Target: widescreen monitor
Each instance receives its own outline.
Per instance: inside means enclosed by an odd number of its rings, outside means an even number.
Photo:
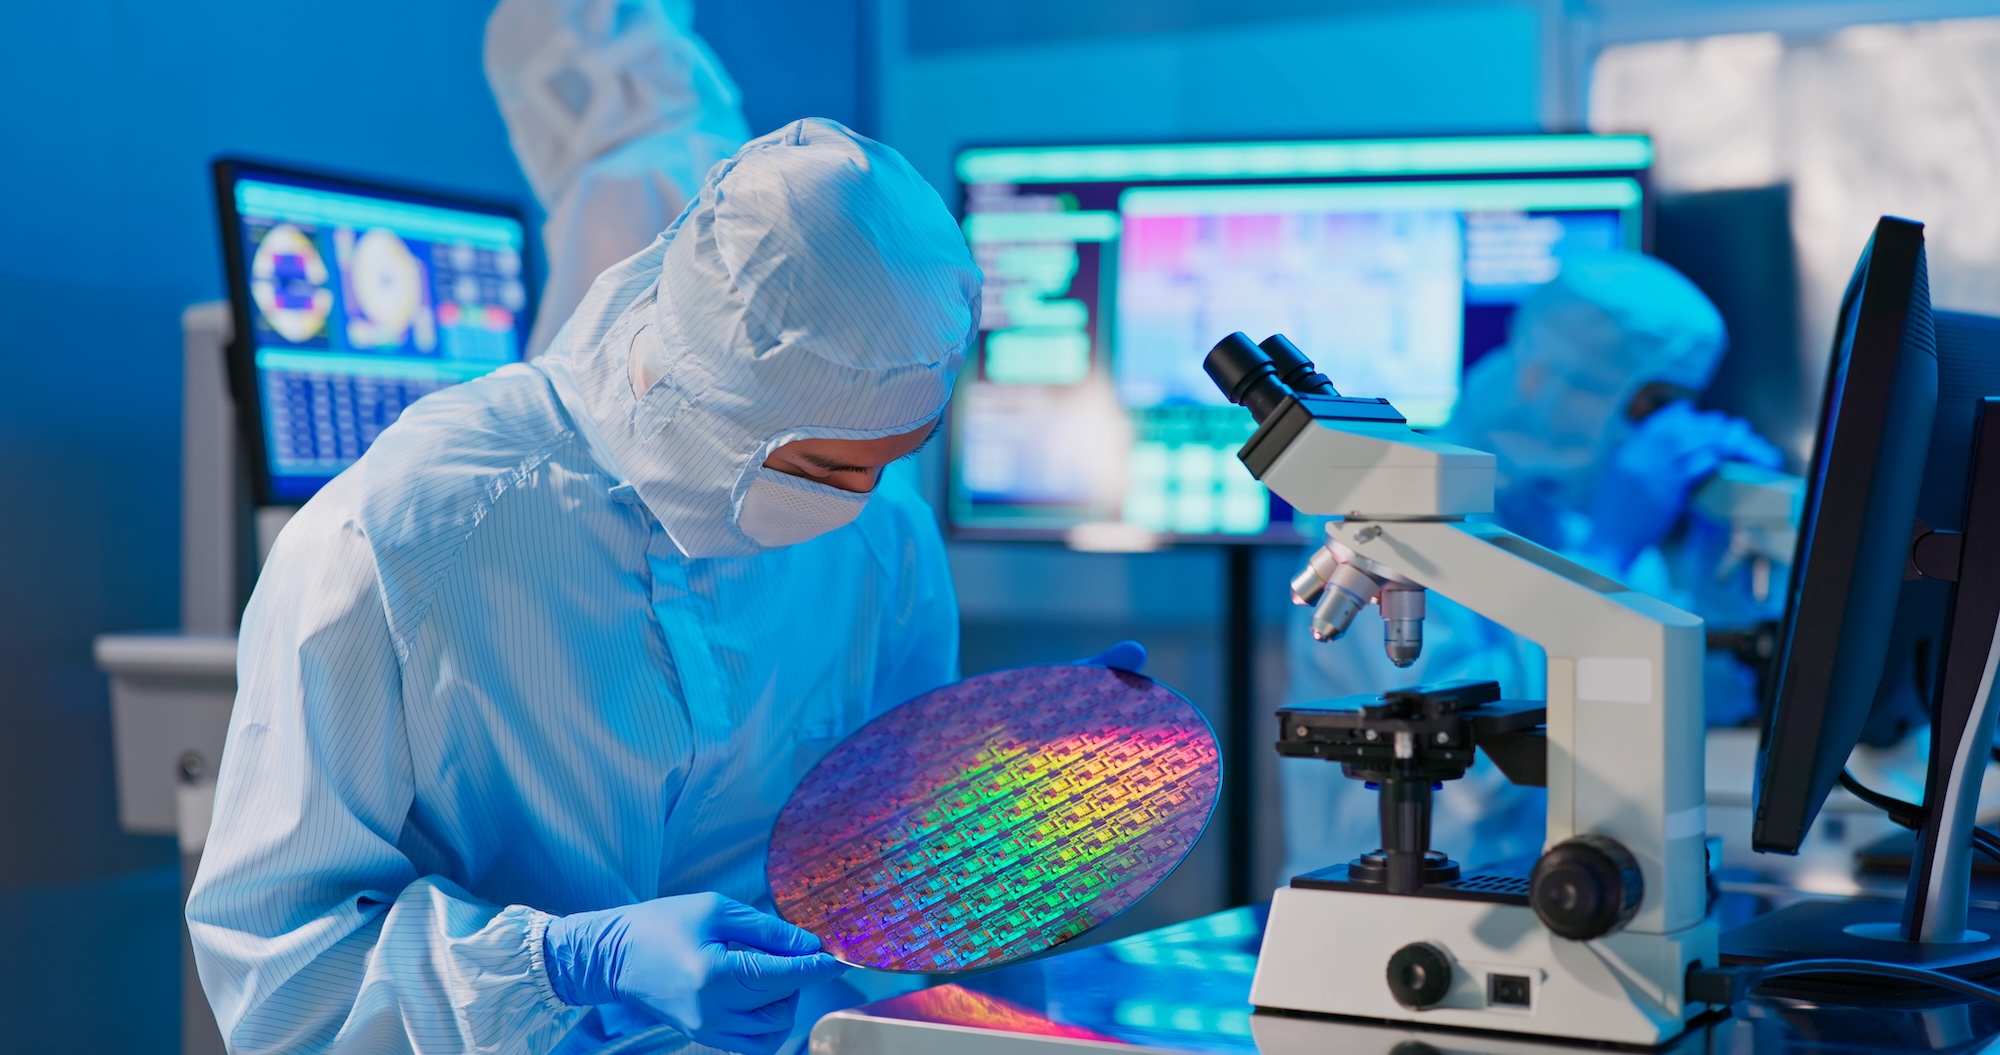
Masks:
[[[1885,668],[1906,573],[1938,401],[1938,369],[1922,224],[1883,216],[1861,257],[1840,308],[1775,666],[1775,688],[1761,743],[1752,844],[1760,852],[1795,853],[1864,731]]]
[[[525,222],[513,206],[225,159],[213,167],[236,336],[230,351],[230,372],[259,504],[300,504],[360,456],[410,402],[521,359],[530,324]]]
[[[1240,329],[1256,340],[1281,331],[1310,352],[1341,393],[1387,398],[1419,428],[1444,425],[1458,402],[1464,370],[1504,343],[1511,314],[1530,289],[1552,278],[1567,252],[1646,248],[1649,141],[1640,135],[1536,135],[1426,139],[973,148],[957,157],[964,230],[986,279],[980,339],[954,401],[949,438],[948,524],[961,537],[1061,538],[1083,525],[1121,524],[1127,537],[1215,541],[1296,540],[1289,508],[1259,485],[1234,457],[1255,423],[1223,401],[1201,370],[1203,355],[1220,337]]]

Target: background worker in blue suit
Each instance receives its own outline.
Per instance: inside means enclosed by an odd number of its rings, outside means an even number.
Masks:
[[[1495,520],[1504,527],[1648,593],[1700,610],[1687,590],[1677,589],[1660,545],[1686,521],[1691,491],[1726,460],[1777,467],[1781,454],[1740,419],[1695,409],[1690,401],[1709,385],[1727,344],[1722,318],[1708,298],[1670,266],[1638,253],[1612,252],[1566,256],[1557,277],[1528,296],[1511,321],[1508,343],[1472,366],[1445,439],[1496,455]],[[1507,698],[1544,698],[1546,671],[1543,650],[1435,593],[1428,598],[1423,653],[1413,667],[1398,669],[1385,657],[1379,630],[1364,619],[1336,642],[1314,642],[1309,633],[1310,610],[1301,607],[1288,634],[1288,700],[1300,702],[1466,678],[1498,681]],[[1322,760],[1284,759],[1280,762],[1286,861],[1280,879],[1351,860],[1381,842],[1375,794]],[[1471,867],[1540,852],[1543,839],[1546,792],[1510,785],[1482,752],[1473,770],[1435,795],[1431,844]],[[1733,658],[1717,656],[1727,666],[1706,678],[1711,720],[1733,721],[1752,705],[1753,679],[1738,676]]]
[[[693,0],[500,0],[486,23],[483,65],[519,163],[547,217],[542,234],[549,268],[527,350],[530,357],[542,354],[602,270],[640,251],[682,211],[712,165],[734,153],[749,136],[736,85],[693,27]]]
[[[647,248],[603,273],[543,357],[418,401],[361,459],[304,507],[279,538],[242,621],[239,691],[217,790],[214,826],[187,911],[201,977],[232,1051],[503,1052],[673,1050],[775,1051],[791,1031],[801,989],[841,971],[811,935],[771,916],[763,866],[773,819],[806,769],[870,716],[957,677],[957,610],[933,513],[891,466],[932,432],[977,325],[981,276],[937,195],[895,152],[828,122],[806,120],[758,139],[712,170],[683,216]]]

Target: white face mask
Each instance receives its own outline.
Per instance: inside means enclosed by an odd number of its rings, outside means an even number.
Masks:
[[[775,548],[798,544],[844,526],[857,518],[870,496],[759,466],[737,512],[737,525],[743,534],[764,547]]]

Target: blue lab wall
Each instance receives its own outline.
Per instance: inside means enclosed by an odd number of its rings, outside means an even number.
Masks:
[[[492,0],[136,3],[80,0],[11,8],[0,42],[0,430],[0,947],[0,1012],[12,1050],[172,1051],[178,995],[173,840],[123,835],[117,830],[106,684],[89,657],[95,633],[169,628],[178,621],[180,309],[223,293],[206,164],[228,151],[528,200],[481,70],[481,29]],[[810,112],[863,125],[859,0],[713,0],[698,21],[744,89],[751,126],[760,131]],[[52,961],[30,946],[60,950]]]
[[[480,75],[479,4],[202,5],[104,3],[27,5],[0,44],[0,135],[0,305],[8,374],[0,389],[0,456],[8,513],[0,519],[0,667],[0,801],[37,807],[0,810],[0,884],[49,883],[170,859],[167,841],[116,835],[104,688],[88,657],[93,633],[172,627],[178,619],[179,313],[185,305],[221,295],[220,262],[205,165],[218,152],[240,152],[522,198],[526,194]]]
[[[897,61],[881,72],[883,136],[951,195],[950,154],[965,144],[1536,131],[1539,123],[1539,20],[1535,4],[1502,0],[1450,4],[1283,0],[1167,0],[1159,4],[1084,4],[1026,0],[1019,5],[953,5],[944,0],[915,0]],[[1113,34],[1119,11],[1130,21],[1171,27],[1155,32]]]

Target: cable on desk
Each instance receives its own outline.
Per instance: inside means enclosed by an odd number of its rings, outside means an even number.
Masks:
[[[2000,1005],[2000,991],[1940,971],[1860,959],[1817,958],[1760,965],[1738,965],[1709,968],[1692,967],[1687,976],[1685,994],[1687,1000],[1725,1007],[1747,997],[1766,982],[1782,977],[1818,974],[1850,974],[1892,978],[1937,987]]]
[[[1860,783],[1849,771],[1842,770],[1839,780],[1839,785],[1866,803],[1884,811],[1894,823],[1913,830],[1922,825],[1922,809],[1917,805],[1871,789]],[[1970,830],[1974,847],[1995,860],[2000,860],[2000,836],[1983,828],[1975,826]]]
[[[1896,823],[1906,828],[1916,829],[1921,823],[1921,809],[1916,805],[1873,790],[1860,783],[1848,770],[1843,769],[1838,780],[1840,786],[1867,804],[1882,810]]]

